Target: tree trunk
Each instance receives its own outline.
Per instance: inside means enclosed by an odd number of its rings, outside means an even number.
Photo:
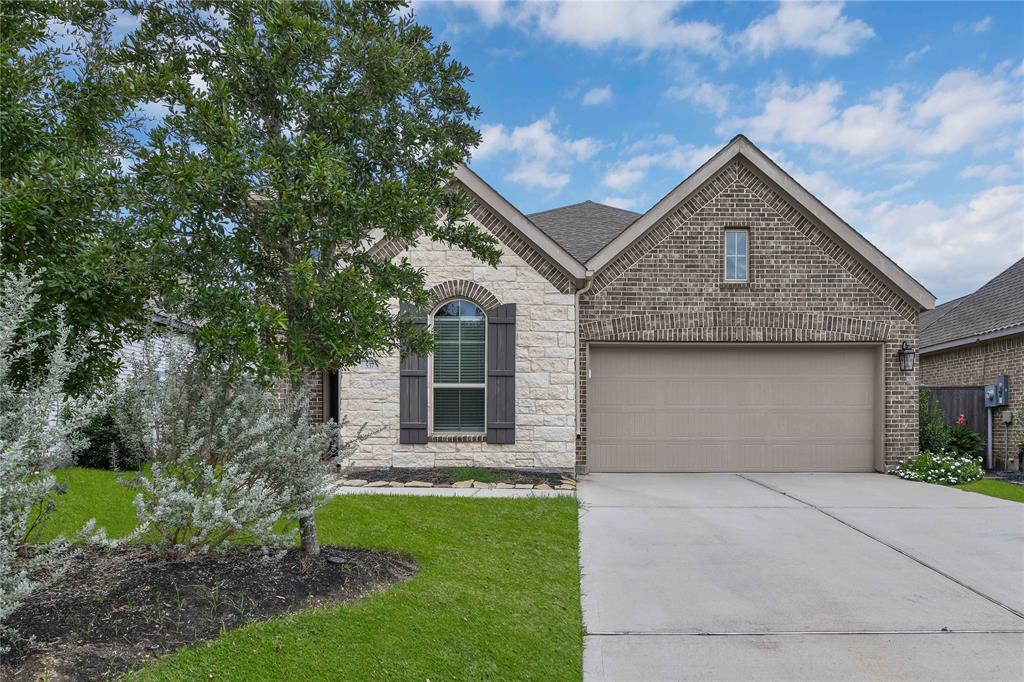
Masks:
[[[299,524],[301,544],[301,548],[304,555],[308,557],[316,557],[320,555],[320,546],[317,529],[313,512],[308,515],[299,517]],[[291,380],[291,388],[292,392],[300,390],[303,384],[303,378]]]
[[[319,543],[317,529],[313,515],[299,517],[299,523],[302,553],[308,557],[316,557],[320,555],[320,545]]]

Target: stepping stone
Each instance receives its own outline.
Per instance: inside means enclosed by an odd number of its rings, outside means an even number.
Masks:
[[[563,484],[556,486],[555,487],[556,490],[575,490],[575,486]]]
[[[401,488],[405,485],[401,482],[395,481],[391,481],[387,483],[387,487],[396,488]]]
[[[366,485],[367,481],[363,479],[348,479],[343,481],[343,485],[350,487],[362,487]]]
[[[514,489],[515,485],[503,482],[499,482],[494,485],[495,489]]]
[[[456,488],[469,488],[473,487],[474,482],[471,478],[470,480],[456,481],[458,482],[453,483],[451,487]]]
[[[490,489],[494,487],[493,484],[478,481],[474,481],[472,485],[473,488],[482,489]]]
[[[547,484],[539,484],[534,487],[534,490],[545,490],[549,491],[553,488]]]
[[[433,483],[429,482],[419,481],[411,481],[406,483],[405,482],[405,487],[414,488],[429,488],[433,487]]]
[[[368,482],[365,487],[369,488],[373,488],[386,487],[388,484],[388,482],[379,480],[377,481]]]
[[[521,484],[515,484],[514,487],[516,489],[520,489],[529,490],[534,488],[534,484],[525,484],[519,483]]]

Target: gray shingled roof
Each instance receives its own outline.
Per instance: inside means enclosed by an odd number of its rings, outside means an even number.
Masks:
[[[946,303],[922,315],[920,319],[920,346],[925,347],[994,332],[1024,324],[1024,259],[1021,259],[973,293]]]
[[[581,263],[585,263],[641,215],[635,212],[598,203],[589,200],[584,202],[531,214],[527,216],[534,224],[549,236]]]

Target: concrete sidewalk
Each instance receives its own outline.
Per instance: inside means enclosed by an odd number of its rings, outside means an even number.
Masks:
[[[569,490],[537,490],[503,489],[449,488],[400,488],[378,487],[371,488],[361,487],[337,486],[332,490],[331,495],[377,495],[410,496],[462,497],[485,498],[536,498],[575,497],[577,491]]]
[[[874,474],[601,474],[586,476],[580,484],[582,598],[585,628],[584,678],[596,680],[769,679],[1024,679],[1024,505],[956,490]]]

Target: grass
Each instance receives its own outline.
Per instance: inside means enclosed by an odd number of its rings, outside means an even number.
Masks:
[[[575,499],[481,499],[355,495],[335,497],[317,513],[322,543],[407,552],[417,559],[421,572],[411,580],[349,605],[317,609],[228,632],[216,640],[184,649],[129,676],[139,680],[376,679],[470,679],[577,680],[581,678],[582,630],[579,595],[577,508]],[[69,486],[47,531],[72,533],[93,516],[113,535],[127,533],[134,521],[130,492],[121,490],[108,473],[71,468],[60,473]]]
[[[497,482],[502,479],[499,474],[482,467],[448,467],[441,470],[451,476],[453,481],[473,480],[485,483],[492,483]]]
[[[1005,481],[989,479],[982,479],[973,482],[956,486],[961,489],[1006,500],[1024,503],[1024,486],[1019,485]]]

